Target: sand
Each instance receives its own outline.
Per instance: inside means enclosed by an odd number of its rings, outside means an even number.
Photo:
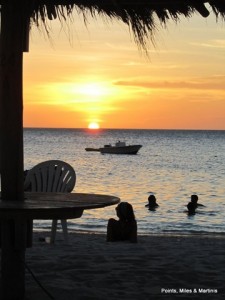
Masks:
[[[162,235],[140,236],[137,244],[123,242],[107,243],[103,234],[85,233],[74,232],[69,234],[69,244],[64,243],[61,233],[57,233],[57,242],[53,245],[39,239],[48,235],[48,233],[34,233],[34,239],[33,248],[27,249],[26,258],[27,264],[40,282],[55,300],[63,300],[130,299],[145,299],[224,299],[225,295],[225,238],[221,236],[208,235],[188,236],[166,236]],[[51,299],[38,285],[28,271],[26,277],[26,299],[33,300],[43,300]]]

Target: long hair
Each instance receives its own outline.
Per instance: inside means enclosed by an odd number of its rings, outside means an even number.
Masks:
[[[135,217],[132,205],[127,202],[122,202],[117,206],[116,210],[117,208],[117,213],[120,220],[125,221],[132,222],[130,221],[135,221]]]

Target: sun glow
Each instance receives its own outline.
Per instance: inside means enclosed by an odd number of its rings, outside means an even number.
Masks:
[[[109,91],[106,86],[103,85],[99,83],[88,83],[84,84],[80,84],[76,89],[79,94],[93,97],[97,97],[105,95],[109,93]]]
[[[98,123],[96,122],[91,122],[90,124],[89,122],[88,128],[91,129],[99,129],[100,127]]]

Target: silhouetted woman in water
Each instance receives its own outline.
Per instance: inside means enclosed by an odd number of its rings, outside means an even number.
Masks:
[[[158,207],[160,206],[156,203],[156,197],[154,195],[150,195],[148,198],[148,204],[145,205],[146,208],[147,206],[149,210],[154,210]]]
[[[107,230],[107,241],[109,242],[124,241],[129,241],[133,243],[137,243],[137,224],[133,210],[133,209],[132,205],[127,202],[121,202],[116,208],[116,212],[119,219],[120,220],[115,220],[114,218],[110,218],[108,221]]]

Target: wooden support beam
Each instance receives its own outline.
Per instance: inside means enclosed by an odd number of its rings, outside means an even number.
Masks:
[[[24,201],[23,154],[23,73],[22,75],[23,65],[24,33],[26,14],[26,9],[27,1],[9,0],[1,0],[1,23],[0,46],[0,154],[1,176],[1,196],[3,201],[8,201],[12,200],[19,201]],[[17,221],[13,220],[9,220],[1,221],[1,273],[1,291],[0,300],[20,300],[24,299],[25,293],[25,266],[24,266],[26,242],[18,243],[18,241],[26,241],[27,233],[27,222],[19,219]]]
[[[7,200],[23,200],[23,116],[23,76],[22,72],[23,66],[23,13],[22,6],[18,0],[8,0],[2,5],[1,12],[1,24],[0,47],[0,131],[1,147],[0,151],[1,169],[1,187],[2,199]]]

